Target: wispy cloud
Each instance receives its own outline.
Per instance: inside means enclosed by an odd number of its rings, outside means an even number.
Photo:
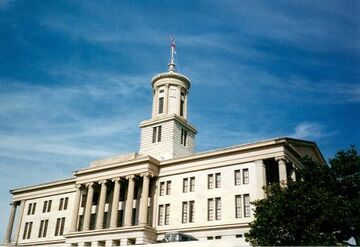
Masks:
[[[316,140],[336,134],[336,132],[332,131],[326,131],[323,125],[319,123],[313,122],[302,122],[297,125],[296,126],[293,133],[289,135],[289,136],[300,139]]]

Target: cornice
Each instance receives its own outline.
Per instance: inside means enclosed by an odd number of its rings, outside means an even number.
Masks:
[[[141,122],[139,126],[141,128],[156,124],[160,124],[161,123],[175,120],[179,122],[194,133],[197,134],[197,132],[196,128],[192,126],[189,122],[182,117],[181,117],[176,114],[170,114],[166,116],[157,117],[147,120]]]
[[[10,193],[14,195],[20,193],[27,192],[33,190],[45,189],[48,188],[59,187],[63,186],[67,184],[75,184],[75,182],[76,178],[74,176],[73,178],[69,178],[61,180],[57,180],[57,181],[43,183],[31,186],[22,187],[10,190]]]

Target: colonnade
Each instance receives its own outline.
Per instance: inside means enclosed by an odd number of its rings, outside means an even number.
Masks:
[[[285,185],[286,185],[288,181],[288,177],[295,181],[296,179],[295,172],[295,168],[293,164],[291,164],[292,168],[290,171],[290,173],[289,175],[287,169],[286,164],[290,162],[289,161],[286,156],[280,156],[275,158],[275,159],[278,163],[279,171],[279,178],[280,184]]]
[[[94,188],[96,185],[100,186],[99,198],[97,208],[95,229],[98,230],[103,228],[104,222],[104,216],[107,193],[109,184],[113,182],[114,186],[113,193],[110,207],[108,213],[110,213],[110,228],[117,228],[118,217],[121,186],[122,185],[121,181],[126,178],[128,186],[127,185],[124,215],[124,226],[127,227],[132,225],[133,211],[133,204],[135,189],[135,180],[140,177],[142,178],[142,185],[140,201],[138,209],[139,210],[138,225],[146,225],[148,216],[148,201],[150,186],[150,180],[153,175],[149,172],[146,172],[139,175],[129,175],[123,178],[119,177],[76,185],[76,189],[75,198],[70,229],[70,232],[74,232],[78,230],[77,226],[79,215],[79,209],[81,198],[81,194],[87,194],[83,217],[82,231],[86,231],[90,230],[91,216],[91,212],[94,194]]]

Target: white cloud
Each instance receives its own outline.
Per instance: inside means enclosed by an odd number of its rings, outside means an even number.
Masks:
[[[323,125],[319,123],[313,122],[302,122],[295,126],[294,132],[290,135],[290,136],[295,138],[313,140],[318,139],[336,134],[337,133],[333,132],[326,131]]]

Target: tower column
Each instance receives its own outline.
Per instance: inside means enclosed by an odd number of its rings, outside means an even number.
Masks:
[[[110,228],[114,228],[117,227],[118,213],[119,200],[120,192],[120,177],[112,179],[112,180],[114,183],[114,189],[112,203],[111,211]]]
[[[16,212],[17,204],[19,203],[15,202],[11,202],[10,205],[11,207],[9,219],[5,235],[5,243],[10,243],[11,241],[12,230],[13,228]]]
[[[88,188],[86,204],[84,215],[84,219],[83,230],[89,230],[90,226],[90,221],[91,215],[92,203],[93,199],[94,187],[93,189],[94,184],[95,183],[91,182],[86,185]]]
[[[155,91],[153,103],[153,117],[156,117],[158,113],[158,88],[155,88],[154,91]]]
[[[76,230],[77,221],[78,217],[78,213],[80,204],[81,190],[81,186],[82,185],[79,184],[75,185],[76,190],[73,208],[71,222],[70,228],[70,232],[75,232]]]
[[[282,157],[277,157],[276,160],[278,161],[279,171],[279,180],[282,185],[286,185],[287,183],[287,179],[286,162],[286,157],[284,156],[280,156]]]
[[[124,222],[124,226],[131,226],[132,220],[133,206],[134,192],[135,180],[134,182],[135,176],[136,175],[130,175],[125,178],[128,179],[128,185],[127,196],[125,206],[125,213]]]
[[[167,84],[169,83],[165,84],[165,92],[164,107],[164,113],[167,114],[168,114],[169,108],[169,84]]]
[[[184,118],[187,119],[187,114],[188,108],[187,110],[188,106],[188,91],[186,90],[184,97],[185,97],[184,100]]]
[[[140,204],[139,209],[139,224],[144,225],[148,224],[147,223],[148,206],[149,188],[150,180],[150,176],[152,176],[152,174],[148,172],[142,174],[139,176],[143,177],[142,191]]]
[[[107,180],[103,180],[98,183],[101,184],[100,196],[98,208],[96,223],[96,229],[101,229],[103,228],[104,216],[104,212],[106,199],[107,185]]]

